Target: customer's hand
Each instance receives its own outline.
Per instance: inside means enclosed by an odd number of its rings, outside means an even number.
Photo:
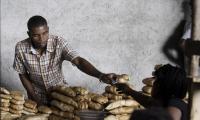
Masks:
[[[117,91],[120,93],[129,94],[131,93],[132,89],[128,84],[124,83],[118,83],[114,85],[117,87]]]

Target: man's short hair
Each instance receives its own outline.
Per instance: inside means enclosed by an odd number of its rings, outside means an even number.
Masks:
[[[41,16],[37,15],[36,16],[32,16],[28,21],[27,25],[29,32],[32,28],[42,26],[44,25],[47,25],[47,22],[45,18]]]

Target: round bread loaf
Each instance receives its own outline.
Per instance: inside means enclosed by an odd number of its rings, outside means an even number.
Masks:
[[[25,96],[24,95],[21,91],[10,91],[11,97],[15,99],[15,100],[19,100],[23,101]]]
[[[154,80],[155,82],[155,77],[149,77],[151,78],[146,78],[141,81],[146,85],[151,86],[153,86]]]
[[[10,94],[10,92],[6,89],[2,87],[0,87],[0,93],[6,94]]]
[[[51,114],[52,112],[52,111],[49,107],[45,106],[39,106],[38,109],[38,111],[42,113]]]
[[[12,97],[8,94],[2,94],[1,92],[0,97],[1,98],[8,99],[12,99]]]
[[[0,107],[0,111],[9,111],[9,107]]]
[[[37,107],[37,103],[35,101],[28,99],[26,99],[24,105],[24,106],[28,108],[35,109]]]
[[[151,86],[144,86],[142,89],[142,91],[148,94],[151,94],[152,88]]]

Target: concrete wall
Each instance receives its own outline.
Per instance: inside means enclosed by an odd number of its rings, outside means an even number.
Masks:
[[[1,80],[1,84],[11,89],[15,89],[24,90],[17,73],[13,70],[12,66],[14,58],[14,49],[17,42],[26,38],[27,37],[26,30],[27,32],[26,24],[28,19],[32,16],[38,14],[44,16],[49,21],[50,33],[61,36],[69,40],[74,48],[79,52],[81,56],[85,58],[92,63],[100,70],[106,73],[110,72],[119,73],[125,73],[130,75],[131,79],[130,83],[134,85],[137,90],[140,90],[143,85],[141,81],[143,78],[151,76],[151,73],[155,64],[168,63],[169,61],[162,52],[162,47],[166,41],[173,33],[175,29],[183,17],[182,7],[182,0],[19,0],[1,0]],[[89,76],[81,72],[75,67],[74,67],[68,62],[64,62],[63,66],[63,70],[66,79],[69,85],[80,85],[86,87],[90,90],[96,92],[101,92],[104,90],[105,84],[99,83],[97,79]]]

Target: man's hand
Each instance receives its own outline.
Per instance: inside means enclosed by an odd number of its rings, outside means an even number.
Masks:
[[[117,76],[115,73],[110,73],[106,74],[101,74],[99,78],[99,80],[105,83],[110,84],[114,84],[116,80]]]
[[[113,81],[114,83],[117,77],[117,75],[113,73],[111,73],[105,74],[96,69],[92,64],[83,58],[79,57],[78,57],[74,59],[73,59],[72,63],[78,67],[78,69],[87,74],[94,77],[99,78],[99,80],[105,83],[109,84],[113,84]]]

